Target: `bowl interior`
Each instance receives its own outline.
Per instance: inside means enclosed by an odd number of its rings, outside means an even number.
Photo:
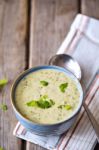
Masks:
[[[82,105],[83,97],[83,91],[81,86],[77,78],[69,71],[61,67],[55,66],[39,66],[37,67],[36,67],[29,69],[25,71],[20,75],[19,76],[15,81],[12,87],[11,94],[11,100],[14,111],[20,115],[20,117],[21,117],[26,120],[35,124],[35,123],[25,118],[18,110],[15,104],[15,94],[16,88],[17,86],[24,77],[31,73],[35,72],[39,70],[49,69],[56,70],[60,72],[63,72],[64,73],[73,80],[74,80],[80,93],[80,100],[79,104],[77,108],[73,113],[71,117],[68,119],[65,120],[67,121],[73,117],[80,109]],[[62,122],[64,122],[63,120]],[[60,121],[59,123],[61,123]],[[36,124],[38,124],[37,122]],[[58,124],[57,122],[56,124]],[[52,123],[51,125],[53,125]]]

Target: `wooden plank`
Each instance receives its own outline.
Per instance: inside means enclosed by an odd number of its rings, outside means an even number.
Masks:
[[[68,32],[71,24],[78,11],[78,1],[76,0],[60,0],[32,0],[31,5],[31,15],[30,34],[30,46],[29,63],[29,67],[40,65],[43,65],[48,63],[49,58],[57,52],[57,50]],[[33,144],[30,144],[28,141],[27,143],[26,150],[42,150],[44,149],[40,147]]]
[[[68,32],[71,24],[73,20],[77,13],[78,9],[78,5],[77,0],[70,0],[72,1],[66,0],[32,0],[31,7],[31,16],[30,39],[30,63],[29,61],[30,66],[36,65],[47,64],[48,60],[52,55],[56,53],[57,50],[62,42],[64,38]]]
[[[99,0],[81,0],[81,13],[89,16],[92,17],[99,19]]]
[[[0,110],[0,146],[1,146],[6,150],[20,150],[21,148],[21,140],[19,140],[15,137],[13,135],[13,130],[16,124],[16,120],[10,101],[10,91],[11,85],[16,76],[17,75],[25,68],[26,64],[25,62],[26,58],[26,48],[25,44],[26,34],[27,26],[26,28],[27,16],[27,0],[4,0],[0,0],[0,79],[5,78],[5,77],[8,78],[9,82],[8,84],[0,94],[0,104],[2,103],[6,103],[8,107],[8,108],[7,112],[2,112],[4,111]]]

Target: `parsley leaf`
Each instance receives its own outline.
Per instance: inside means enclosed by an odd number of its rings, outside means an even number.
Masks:
[[[68,104],[67,105],[66,104],[64,108],[67,110],[73,109],[72,108],[72,106]]]
[[[59,86],[59,87],[62,93],[63,91],[63,94],[68,86],[68,83],[64,83]]]
[[[30,107],[34,106],[37,106],[37,102],[35,100],[31,100],[33,101],[27,102],[27,106],[32,106]]]
[[[41,101],[37,101],[37,103],[38,107],[46,109],[44,108],[50,108],[51,107],[51,103],[49,101],[45,100],[39,100]]]
[[[0,107],[4,112],[7,111],[8,108],[6,104],[1,104]]]
[[[27,103],[27,106],[33,107],[37,107],[36,106],[40,108],[44,108],[43,109],[52,107],[55,103],[52,99],[49,99],[47,95],[43,95],[45,96],[42,96],[37,100],[36,101],[34,100]]]
[[[8,80],[6,79],[1,79],[0,82],[0,87],[4,87],[8,82]]]
[[[41,85],[46,86],[48,86],[49,83],[46,81],[42,80],[41,82],[40,80]]]

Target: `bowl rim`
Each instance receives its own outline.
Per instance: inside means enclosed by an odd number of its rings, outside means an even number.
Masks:
[[[17,113],[21,119],[22,117],[22,119],[30,124],[39,126],[43,126],[47,127],[45,126],[50,126],[62,124],[68,122],[70,120],[79,113],[80,108],[81,109],[83,102],[83,96],[84,98],[83,94],[83,90],[81,85],[79,81],[75,75],[67,69],[66,69],[62,67],[51,65],[44,65],[40,66],[36,66],[26,70],[19,74],[15,79],[11,87],[10,98],[12,107],[16,115]],[[77,83],[78,85],[79,83],[80,91],[80,99],[81,103],[80,101],[79,106],[69,118],[65,120],[51,124],[37,123],[32,121],[27,118],[23,117],[25,116],[21,114],[16,107],[14,103],[14,98],[13,98],[15,91],[15,89],[18,83],[27,75],[38,70],[39,70],[43,69],[42,70],[46,69],[50,69],[57,70],[66,74],[66,73],[72,77],[70,78],[74,78],[74,79]]]

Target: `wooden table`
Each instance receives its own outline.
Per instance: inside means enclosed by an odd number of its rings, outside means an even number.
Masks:
[[[0,0],[0,78],[8,77],[9,81],[8,85],[5,87],[4,91],[0,92],[0,103],[6,103],[8,107],[8,111],[4,113],[0,109],[0,146],[4,147],[4,150],[45,150],[40,147],[25,141],[20,140],[12,135],[13,130],[17,122],[11,106],[10,99],[10,88],[13,81],[18,74],[24,70],[28,68],[33,66],[47,64],[48,59],[54,54],[55,54],[58,48],[69,30],[71,24],[77,13],[81,13],[99,19],[99,0]],[[99,150],[99,148],[97,145],[97,150]],[[5,94],[3,94],[5,90]]]

